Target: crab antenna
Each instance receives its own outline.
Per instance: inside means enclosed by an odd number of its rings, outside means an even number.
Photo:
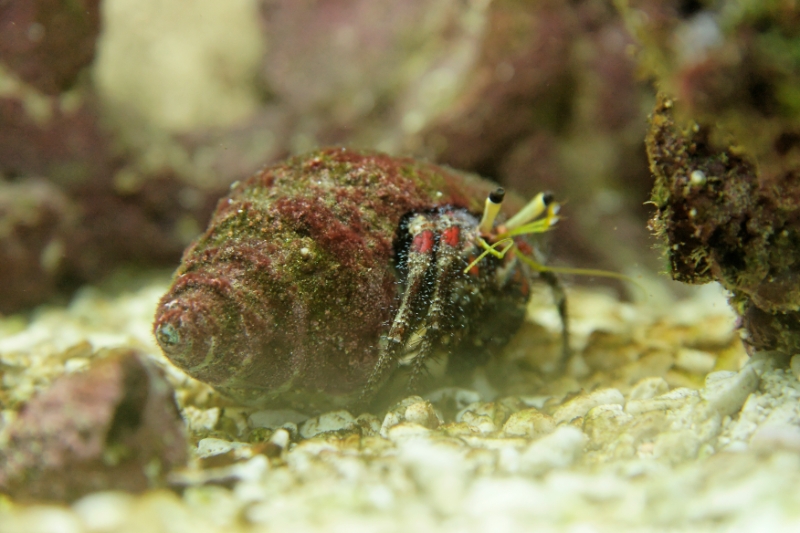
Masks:
[[[542,215],[547,210],[549,205],[553,202],[553,194],[549,192],[543,192],[538,194],[524,207],[505,223],[506,230],[512,230],[529,222]]]
[[[479,227],[479,231],[484,234],[490,233],[497,215],[500,210],[502,202],[504,198],[505,192],[503,188],[498,187],[496,190],[490,193],[486,200],[483,215]]]

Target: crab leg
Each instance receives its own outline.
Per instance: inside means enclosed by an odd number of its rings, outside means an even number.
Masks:
[[[549,271],[543,271],[538,273],[542,279],[547,283],[551,290],[559,314],[562,327],[562,353],[558,363],[557,370],[559,373],[565,370],[571,351],[569,343],[569,336],[570,338],[566,294],[563,285],[557,275]]]
[[[413,391],[417,386],[425,370],[426,363],[432,352],[433,345],[440,336],[440,330],[446,302],[449,298],[453,280],[458,274],[461,256],[461,229],[455,224],[450,216],[443,215],[439,225],[441,230],[439,242],[436,252],[436,273],[430,306],[428,310],[428,322],[427,329],[421,340],[417,353],[413,361],[408,387],[409,391]]]
[[[560,372],[564,370],[571,353],[569,342],[569,329],[567,303],[566,293],[563,285],[555,270],[551,267],[545,267],[540,261],[520,253],[517,257],[526,264],[544,280],[549,286],[562,323],[562,351],[557,370]],[[536,250],[533,250],[533,254],[537,255]]]
[[[405,288],[400,305],[388,333],[380,338],[378,359],[360,396],[359,403],[364,404],[368,403],[382,384],[387,375],[393,371],[397,363],[397,354],[412,333],[410,329],[412,314],[419,298],[425,293],[425,278],[433,260],[435,245],[435,237],[433,224],[429,218],[420,214],[415,217],[409,224],[409,231],[412,236],[412,240],[407,259],[407,266],[408,270]]]

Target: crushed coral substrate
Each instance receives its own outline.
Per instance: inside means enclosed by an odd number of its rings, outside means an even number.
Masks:
[[[557,314],[545,297],[532,300],[526,325],[503,356],[478,375],[471,389],[445,389],[403,399],[386,413],[328,412],[310,419],[299,412],[241,409],[173,367],[162,356],[150,332],[155,305],[170,283],[168,273],[129,275],[102,288],[84,288],[68,306],[39,308],[32,316],[0,318],[0,446],[5,445],[3,432],[25,401],[63,374],[81,371],[111,347],[139,348],[166,370],[187,424],[192,457],[188,467],[171,473],[168,486],[136,495],[117,492],[92,493],[69,505],[19,503],[0,495],[0,533],[16,532],[255,531],[611,531],[797,531],[800,526],[800,355],[786,362],[762,353],[748,360],[735,329],[735,319],[720,291],[709,285],[678,303],[653,297],[639,304],[624,303],[602,291],[576,288],[569,291],[575,355],[562,376],[554,371],[559,335]]]

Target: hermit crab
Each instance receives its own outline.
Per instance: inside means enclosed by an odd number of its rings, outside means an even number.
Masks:
[[[380,153],[332,148],[293,158],[262,170],[232,187],[229,195],[220,201],[207,230],[185,253],[170,290],[159,302],[154,323],[155,336],[168,359],[191,375],[241,403],[259,406],[285,406],[309,412],[365,404],[379,397],[418,388],[434,361],[450,375],[461,375],[485,361],[505,345],[523,321],[532,278],[540,277],[554,288],[566,332],[566,305],[556,277],[540,260],[526,235],[547,231],[557,222],[559,205],[549,194],[539,194],[526,205],[491,183],[471,175],[406,158],[395,158]]]

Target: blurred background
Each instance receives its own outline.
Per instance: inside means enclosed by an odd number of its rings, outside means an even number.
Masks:
[[[651,181],[644,146],[647,118],[655,100],[651,82],[637,73],[634,44],[611,0],[225,0],[6,0],[0,8],[0,313],[22,310],[99,279],[121,265],[176,267],[183,248],[203,230],[214,204],[231,183],[278,159],[325,145],[345,145],[422,158],[489,177],[526,196],[551,189],[566,206],[550,252],[554,263],[632,273],[664,270],[646,226]]]

